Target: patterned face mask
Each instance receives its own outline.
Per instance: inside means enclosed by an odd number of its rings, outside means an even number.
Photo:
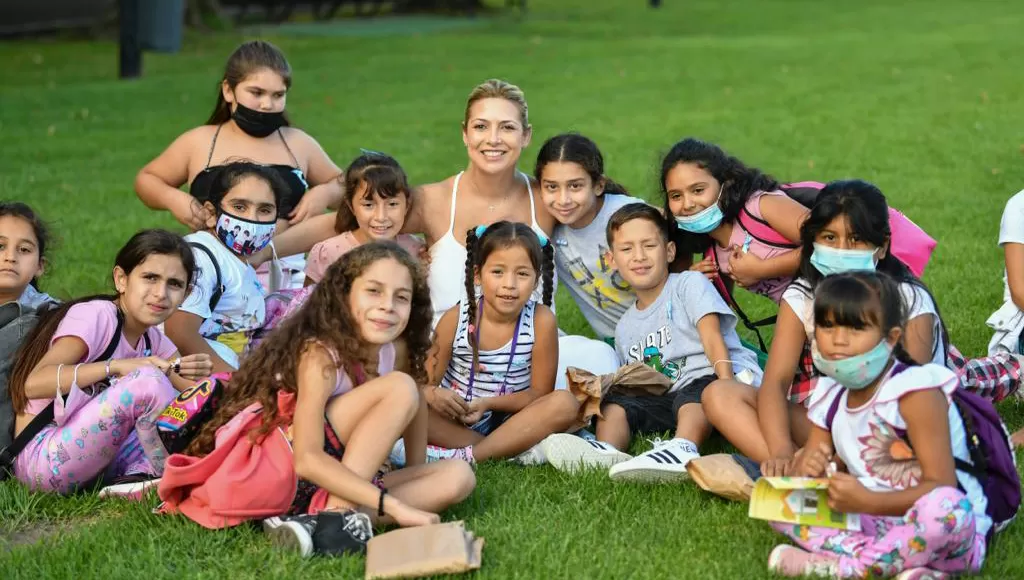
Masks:
[[[885,369],[892,356],[892,347],[883,339],[880,343],[865,353],[838,360],[830,360],[823,357],[817,347],[816,342],[812,346],[812,356],[815,367],[824,374],[850,390],[860,390],[865,388],[879,377]]]
[[[216,235],[228,249],[240,256],[249,256],[264,248],[271,241],[277,226],[276,220],[268,222],[259,222],[253,221],[233,215],[221,209],[216,226]]]

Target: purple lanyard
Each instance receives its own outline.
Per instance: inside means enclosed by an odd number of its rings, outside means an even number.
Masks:
[[[498,397],[505,394],[508,375],[511,369],[513,358],[515,355],[523,312],[521,311],[517,319],[512,339],[508,364],[499,392]],[[464,399],[467,402],[471,401],[476,369],[471,356],[470,367],[470,374],[467,389],[467,393]],[[479,353],[479,344],[480,328],[482,320],[483,304],[482,297],[479,302],[478,311],[479,312],[475,331],[475,339]],[[478,358],[477,363],[480,363]]]

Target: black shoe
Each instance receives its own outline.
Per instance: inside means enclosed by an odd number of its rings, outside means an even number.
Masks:
[[[352,509],[346,512],[328,511],[318,513],[315,529],[312,535],[314,553],[331,556],[338,556],[348,554],[364,554],[366,550],[366,544],[373,536],[372,520],[365,514]]]

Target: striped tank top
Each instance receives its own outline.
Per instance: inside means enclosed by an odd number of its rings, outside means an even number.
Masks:
[[[517,333],[508,343],[495,350],[479,350],[477,371],[473,374],[472,388],[469,387],[473,354],[469,338],[469,315],[466,301],[460,302],[459,320],[454,339],[452,356],[439,386],[454,390],[467,401],[477,397],[489,397],[520,392],[530,387],[532,370],[532,353],[535,339],[534,316],[536,302],[530,300],[523,306],[517,326]]]

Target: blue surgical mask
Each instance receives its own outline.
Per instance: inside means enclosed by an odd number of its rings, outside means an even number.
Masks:
[[[892,348],[884,338],[878,345],[864,353],[843,359],[831,360],[824,358],[819,351],[816,344],[812,344],[812,355],[814,366],[825,375],[833,379],[844,387],[851,390],[860,390],[865,388],[879,377],[885,369],[892,356]]]
[[[874,256],[878,249],[872,250],[838,249],[829,247],[818,243],[813,244],[814,249],[809,262],[824,276],[853,271],[875,271],[877,262]]]
[[[721,195],[719,193],[719,198],[711,205],[697,213],[690,216],[675,216],[675,220],[678,226],[685,231],[697,234],[705,234],[712,231],[718,227],[723,220],[723,213],[718,203]]]

